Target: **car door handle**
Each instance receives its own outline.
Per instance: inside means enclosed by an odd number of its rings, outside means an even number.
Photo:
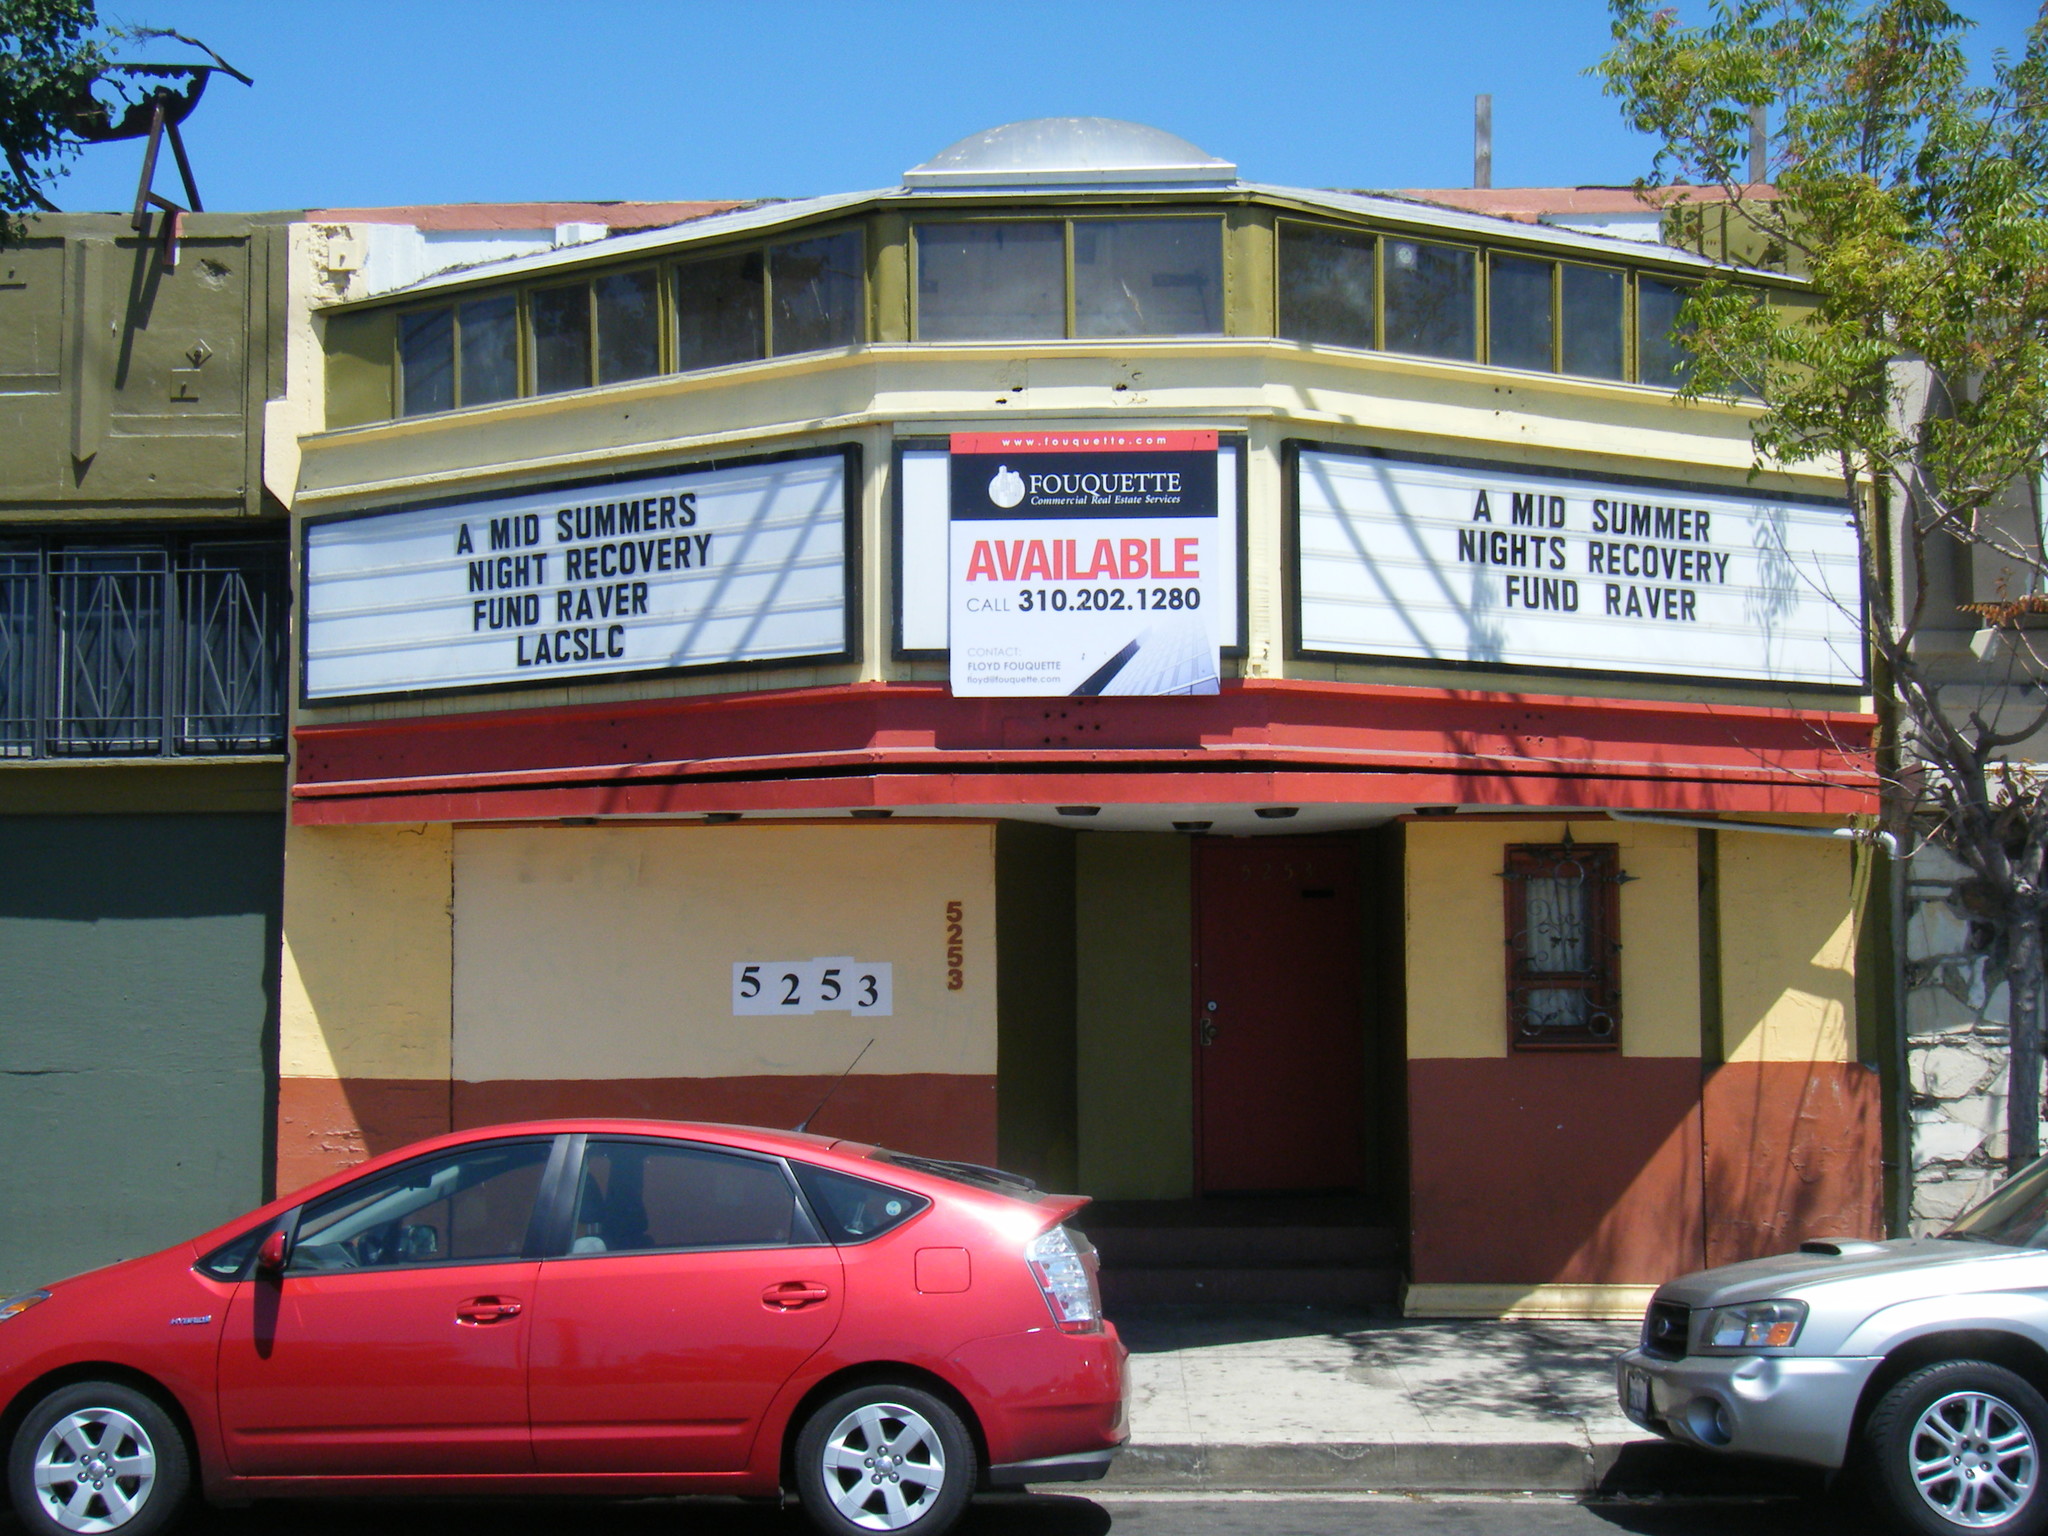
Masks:
[[[762,1302],[768,1307],[781,1310],[792,1310],[828,1300],[831,1293],[826,1286],[813,1282],[791,1281],[768,1287],[762,1292]]]
[[[459,1303],[456,1310],[457,1324],[484,1325],[507,1321],[520,1316],[523,1304],[515,1298],[492,1296],[479,1296]]]

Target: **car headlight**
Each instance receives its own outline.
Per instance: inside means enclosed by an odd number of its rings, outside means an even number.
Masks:
[[[43,1288],[21,1294],[0,1302],[0,1322],[5,1322],[34,1306],[50,1298],[51,1292]]]
[[[1717,1348],[1783,1348],[1795,1344],[1808,1314],[1807,1304],[1796,1300],[1771,1300],[1718,1308],[1710,1314],[1705,1343]]]

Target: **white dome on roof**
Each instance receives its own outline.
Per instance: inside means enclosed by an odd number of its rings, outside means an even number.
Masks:
[[[1168,132],[1137,123],[1100,117],[1049,117],[1006,124],[964,138],[904,174],[904,185],[913,188],[1037,185],[1225,184],[1236,180],[1237,167]]]

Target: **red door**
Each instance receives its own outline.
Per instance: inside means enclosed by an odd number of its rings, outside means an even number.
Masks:
[[[1213,838],[1195,842],[1196,970],[1194,990],[1198,1176],[1204,1192],[1355,1189],[1364,1183],[1363,1126],[1365,1081],[1359,849],[1353,840],[1297,838]]]

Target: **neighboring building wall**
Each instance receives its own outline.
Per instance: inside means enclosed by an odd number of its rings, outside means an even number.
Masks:
[[[1962,865],[1940,850],[1926,848],[1913,858],[1906,874],[1906,1068],[1913,1178],[1909,1223],[1915,1236],[1941,1230],[2005,1176],[2009,1012],[2004,978],[1991,965],[1983,930],[1973,931],[1962,888],[1969,875]]]
[[[285,392],[286,215],[188,214],[170,261],[158,220],[145,239],[119,214],[34,216],[21,242],[0,253],[0,871],[0,979],[0,1293],[153,1249],[228,1219],[269,1193],[283,838],[286,557],[285,508],[261,480],[262,431],[271,403]]]
[[[0,1293],[13,1291],[144,1253],[218,1224],[264,1199],[276,1003],[274,962],[279,927],[281,812],[110,812],[103,802],[98,814],[0,815],[0,975],[6,979],[5,1025],[0,1037]],[[276,787],[239,798],[276,804]]]

